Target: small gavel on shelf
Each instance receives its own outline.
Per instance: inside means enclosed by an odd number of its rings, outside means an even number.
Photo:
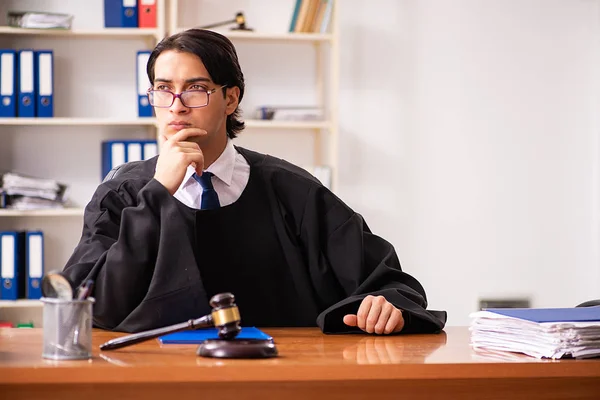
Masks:
[[[241,330],[240,324],[241,320],[238,308],[236,304],[234,295],[230,293],[221,293],[211,297],[210,304],[213,309],[211,313],[200,318],[169,326],[146,331],[133,334],[110,340],[100,346],[100,350],[111,350],[121,348],[171,333],[201,328],[214,327],[218,329],[218,334],[219,338],[227,340],[232,340],[238,335]]]

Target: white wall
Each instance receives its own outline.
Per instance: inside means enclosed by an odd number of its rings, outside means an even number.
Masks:
[[[599,0],[378,0],[374,1],[341,0],[341,15],[340,196],[365,217],[372,230],[391,241],[397,248],[403,267],[425,284],[431,307],[449,311],[449,325],[466,325],[480,297],[530,296],[534,306],[569,306],[600,295],[600,267],[598,261],[598,92]],[[134,111],[134,59],[125,55],[143,46],[143,42],[98,40],[54,41],[47,39],[23,38],[14,44],[56,48],[57,80],[68,88],[68,95],[57,99],[56,111],[61,116],[127,116]],[[59,171],[73,184],[75,199],[83,206],[99,181],[99,140],[112,137],[143,137],[149,133],[143,128],[0,128],[0,169],[15,166],[28,173],[54,174]],[[272,98],[290,104],[308,103],[314,98],[311,48],[280,46],[273,52],[252,44],[237,46],[249,88],[243,104],[247,112]],[[245,11],[250,25],[260,31],[286,32],[294,1],[229,1],[203,0],[203,9],[186,0],[185,25],[228,19],[233,9]],[[311,163],[311,133],[281,134],[247,131],[238,142],[301,163]],[[101,1],[43,1],[44,9],[74,12],[76,28],[101,28]],[[52,260],[65,260],[80,232],[78,219],[66,221],[19,221],[20,226],[61,226],[50,234],[50,243],[58,245]],[[4,1],[2,10],[16,4],[23,9],[39,9],[42,3],[32,0]],[[69,142],[76,151],[60,150],[58,160],[51,161],[47,148]],[[117,103],[103,103],[101,94],[107,86],[119,93]],[[41,168],[31,163],[32,151]],[[82,101],[74,101],[80,88]],[[13,38],[1,38],[3,46]]]
[[[341,12],[342,52],[341,105],[341,194],[349,203],[364,214],[372,228],[395,244],[405,269],[419,278],[428,291],[431,307],[449,310],[449,325],[468,324],[468,313],[476,309],[478,297],[530,296],[533,306],[571,306],[581,301],[600,297],[600,268],[597,255],[598,245],[598,85],[599,1],[545,0],[522,0],[386,1],[368,2],[345,0]]]

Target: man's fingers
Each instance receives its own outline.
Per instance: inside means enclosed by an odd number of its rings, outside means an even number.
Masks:
[[[173,144],[173,147],[187,148],[190,149],[200,150],[200,146],[197,143],[193,142],[187,142],[183,141],[181,142],[177,142]]]
[[[392,313],[395,308],[391,303],[387,302],[383,305],[377,322],[374,328],[374,333],[379,334],[383,334],[387,323]]]
[[[389,334],[395,332],[399,332],[403,328],[404,324],[403,316],[401,311],[395,308],[387,322],[384,331],[385,334]]]
[[[370,333],[374,333],[375,326],[379,320],[383,305],[387,302],[383,296],[376,296],[373,300],[368,314],[366,320],[366,332]]]
[[[369,313],[374,296],[369,295],[364,298],[361,303],[357,312],[357,325],[363,332],[366,328],[366,323],[367,317]]]
[[[348,326],[354,327],[357,326],[357,316],[353,314],[348,314],[343,317],[343,322]]]
[[[174,152],[187,153],[194,153],[203,154],[198,148],[194,147],[189,147],[176,146],[173,150]]]
[[[159,144],[161,148],[167,140],[166,136],[162,134],[160,134],[158,140],[159,138]]]
[[[208,133],[206,131],[198,128],[186,128],[182,129],[169,138],[170,141],[175,142],[181,142],[185,141],[190,138],[195,137],[199,137],[204,136]]]

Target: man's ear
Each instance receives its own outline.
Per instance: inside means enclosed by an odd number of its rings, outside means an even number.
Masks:
[[[226,115],[230,115],[237,109],[239,102],[240,89],[236,86],[229,88],[226,89],[226,97],[225,95],[226,103]]]

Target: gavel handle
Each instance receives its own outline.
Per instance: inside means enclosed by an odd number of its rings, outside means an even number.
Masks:
[[[205,25],[198,28],[200,29],[208,29],[218,27],[236,22],[237,21],[234,17],[234,19],[226,21],[224,21],[207,25]]]
[[[120,348],[138,343],[171,333],[199,328],[212,327],[213,323],[212,315],[209,314],[200,318],[169,326],[137,333],[110,340],[100,346],[100,350],[111,350]]]

